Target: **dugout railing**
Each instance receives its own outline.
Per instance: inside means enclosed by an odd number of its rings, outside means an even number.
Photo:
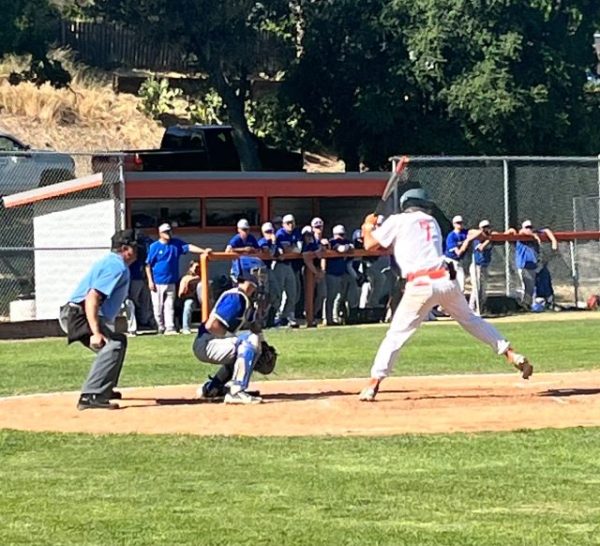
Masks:
[[[600,231],[561,231],[553,233],[559,243],[559,249],[553,253],[557,259],[566,264],[569,270],[568,289],[571,293],[566,297],[562,296],[562,301],[566,302],[570,301],[576,308],[592,293],[600,292],[600,279],[592,278],[582,286],[580,272],[583,266],[589,266],[586,262],[596,256],[600,257],[598,250],[600,239]],[[217,252],[211,252],[201,256],[200,263],[201,287],[202,291],[201,316],[203,321],[207,320],[211,309],[210,288],[210,272],[209,263],[215,261],[231,261],[240,257],[239,253]],[[387,256],[391,254],[388,250],[369,251],[363,250],[354,250],[343,254],[330,250],[325,251],[304,253],[308,259],[321,258],[325,259],[336,258],[353,258]],[[304,311],[307,324],[313,323],[315,312],[313,307],[314,299],[315,281],[314,274],[306,267],[303,274],[304,285]],[[532,236],[527,235],[504,233],[494,233],[491,238],[492,242],[497,244],[504,243],[504,247],[520,241],[535,240]],[[489,286],[490,291],[504,293],[508,296],[516,297],[518,292],[516,285],[510,292],[502,289],[496,289],[492,282]],[[269,260],[273,259],[270,254],[255,252],[246,254]],[[565,278],[563,274],[555,285],[557,291],[564,290]],[[288,255],[279,257],[279,260],[299,259],[300,255]],[[585,253],[581,251],[582,245],[593,244],[593,249]],[[549,244],[548,237],[542,232],[539,236],[544,245]],[[551,266],[553,260],[549,260]]]

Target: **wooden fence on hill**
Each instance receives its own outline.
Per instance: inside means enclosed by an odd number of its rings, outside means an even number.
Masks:
[[[198,65],[192,57],[185,54],[179,47],[163,42],[158,42],[143,36],[117,23],[99,22],[61,21],[57,39],[58,45],[62,47],[68,46],[77,52],[80,59],[88,64],[106,69],[126,68],[145,69],[153,71],[172,71],[186,73],[198,71]],[[283,65],[282,60],[293,58],[294,54],[293,48],[283,45],[270,35],[265,34],[257,46],[256,56],[264,60],[265,68],[269,71],[276,71]]]
[[[120,25],[112,23],[105,23],[70,21],[61,21],[59,43],[61,47],[68,46],[77,52],[81,60],[91,65],[107,69],[122,68],[137,68],[158,71],[169,71],[188,72],[194,68],[193,63],[178,48],[166,43],[159,43],[139,36],[135,32]]]

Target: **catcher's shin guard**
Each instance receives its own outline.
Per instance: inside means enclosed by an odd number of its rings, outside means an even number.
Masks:
[[[246,390],[249,384],[251,375],[254,367],[254,363],[258,355],[258,336],[254,334],[250,334],[246,338],[242,339],[238,346],[234,370],[232,391]]]

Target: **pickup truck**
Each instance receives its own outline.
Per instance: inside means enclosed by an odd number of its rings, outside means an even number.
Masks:
[[[11,135],[0,133],[0,196],[28,190],[75,178],[75,166],[73,158],[66,154],[50,151],[34,150]]]
[[[165,130],[159,149],[122,151],[123,167],[125,171],[241,171],[240,159],[233,140],[231,126],[221,125],[174,125]],[[257,139],[259,157],[264,171],[303,171],[303,157],[301,153],[276,149],[266,146],[261,140]],[[92,167],[95,172],[114,172],[120,156],[111,153],[92,156]]]

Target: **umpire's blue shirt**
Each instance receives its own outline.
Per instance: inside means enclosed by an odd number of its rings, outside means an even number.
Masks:
[[[104,296],[99,314],[109,321],[113,321],[117,315],[128,294],[130,279],[129,269],[122,257],[118,254],[112,252],[94,264],[90,270],[84,277],[70,297],[68,301],[79,304],[83,302],[90,290],[94,289]]]
[[[179,280],[179,257],[188,253],[189,249],[189,245],[180,239],[172,238],[168,243],[164,243],[159,240],[151,244],[149,248],[146,263],[151,266],[152,270],[153,279],[156,284],[176,284]]]

